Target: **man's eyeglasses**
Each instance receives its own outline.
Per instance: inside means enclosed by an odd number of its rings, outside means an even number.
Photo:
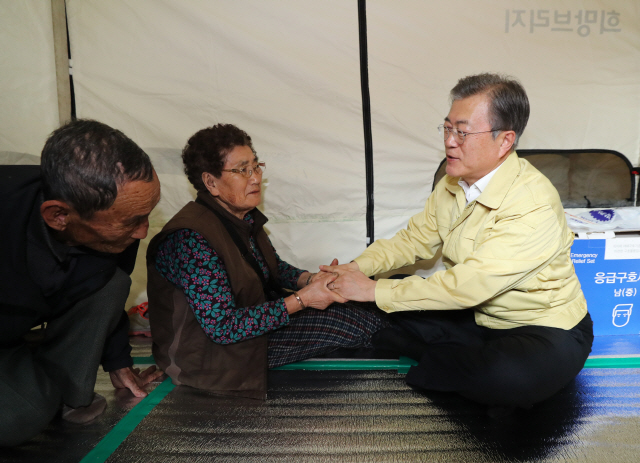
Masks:
[[[461,131],[452,127],[444,126],[446,125],[442,124],[438,126],[438,131],[445,141],[452,135],[453,135],[456,142],[460,145],[464,143],[466,136],[471,135],[500,131],[503,129],[493,129],[488,131],[476,132],[472,133],[466,132]]]
[[[266,165],[265,162],[260,162],[250,167],[244,167],[240,169],[222,169],[223,172],[228,172],[241,174],[244,178],[250,178],[254,172],[259,175],[263,173],[266,169]]]

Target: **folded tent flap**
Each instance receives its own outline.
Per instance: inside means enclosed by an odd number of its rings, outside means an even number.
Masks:
[[[522,149],[517,151],[519,157],[525,158],[548,178],[559,192],[563,206],[567,208],[606,207],[617,207],[634,206],[636,199],[636,177],[640,172],[640,167],[634,167],[624,155],[614,150],[598,149],[578,149],[574,150],[560,149]],[[440,164],[435,173],[433,187],[446,173],[446,157]]]

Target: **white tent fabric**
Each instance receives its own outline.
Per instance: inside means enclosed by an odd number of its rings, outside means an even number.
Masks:
[[[59,122],[53,42],[53,33],[50,2],[40,1],[19,2],[8,0],[0,0],[0,109],[0,162],[4,164],[9,163],[39,163],[38,156],[49,133],[57,127]]]
[[[497,0],[485,2],[454,0],[444,2],[368,0],[367,4],[370,86],[372,108],[376,190],[376,237],[385,236],[402,226],[411,215],[421,210],[430,191],[434,172],[444,155],[443,144],[436,129],[449,111],[448,93],[460,77],[483,72],[498,72],[514,76],[523,83],[531,103],[531,118],[518,147],[529,149],[612,149],[622,153],[636,166],[640,161],[640,2],[583,0],[556,2],[521,0]]]
[[[348,262],[365,248],[365,168],[360,80],[357,2],[334,0],[236,0],[232,1],[186,0],[66,0],[78,117],[96,118],[121,130],[149,152],[162,182],[163,198],[152,216],[150,237],[195,194],[182,173],[180,150],[193,132],[219,122],[235,123],[251,135],[260,158],[267,162],[263,208],[270,220],[267,227],[277,251],[288,262],[311,270],[335,257]],[[607,148],[622,152],[635,165],[640,164],[640,4],[634,1],[596,0],[566,0],[552,4],[543,0],[493,0],[484,2],[415,0],[370,0],[366,2],[374,164],[375,238],[389,237],[422,207],[431,189],[433,175],[444,154],[436,129],[449,110],[448,92],[460,77],[477,72],[502,72],[521,79],[533,104],[530,122],[521,141],[520,148],[575,149]],[[18,2],[0,0],[0,42],[7,67],[0,68],[4,114],[0,128],[0,150],[39,154],[44,138],[57,124],[55,81],[48,2]],[[143,244],[129,304],[146,301]]]
[[[353,3],[338,1],[293,0],[273,2],[239,1],[227,2],[193,1],[67,1],[67,8],[78,117],[96,118],[125,132],[149,153],[157,168],[163,187],[163,200],[153,215],[150,235],[154,235],[171,216],[190,199],[178,154],[191,134],[219,122],[233,123],[250,133],[259,156],[267,163],[264,211],[270,219],[268,227],[272,241],[282,258],[294,265],[313,270],[336,255],[343,260],[355,257],[365,248],[365,176],[362,154],[364,145],[361,113],[357,16]],[[138,286],[131,291],[135,300],[144,300],[144,259],[139,259],[136,271]]]

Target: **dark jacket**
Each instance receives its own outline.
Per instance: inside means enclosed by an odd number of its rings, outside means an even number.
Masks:
[[[191,201],[170,220],[159,234],[152,239],[147,252],[149,315],[153,340],[153,353],[155,361],[173,380],[174,384],[183,384],[221,394],[258,399],[266,399],[267,357],[267,335],[225,345],[216,344],[208,337],[198,322],[182,290],[165,280],[155,268],[155,257],[158,245],[170,234],[181,229],[191,229],[202,235],[224,262],[237,306],[244,307],[264,303],[266,299],[261,281],[251,265],[246,262],[224,226],[215,214],[205,206]],[[251,211],[254,222],[253,226],[231,214],[223,208],[208,194],[199,193],[198,197],[229,220],[249,250],[249,236],[254,237],[272,275],[277,275],[277,258],[263,227],[267,219],[257,208]]]
[[[118,255],[100,253],[87,248],[67,246],[54,240],[40,213],[40,207],[43,201],[39,166],[0,166],[0,288],[0,347],[9,347],[21,344],[24,336],[31,328],[54,318],[67,310],[74,304],[101,289],[114,276],[117,266],[130,274],[134,267],[138,241]],[[123,317],[118,327],[107,340],[102,360],[105,370],[109,371],[132,365],[128,335],[128,319],[123,309]]]

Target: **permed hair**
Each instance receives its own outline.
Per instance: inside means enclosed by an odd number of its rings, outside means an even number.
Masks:
[[[202,179],[202,173],[207,172],[218,178],[222,175],[222,170],[225,164],[227,155],[237,146],[248,146],[255,153],[251,138],[246,132],[231,124],[219,124],[201,130],[192,135],[183,150],[182,155],[185,175],[197,191],[207,191]]]

